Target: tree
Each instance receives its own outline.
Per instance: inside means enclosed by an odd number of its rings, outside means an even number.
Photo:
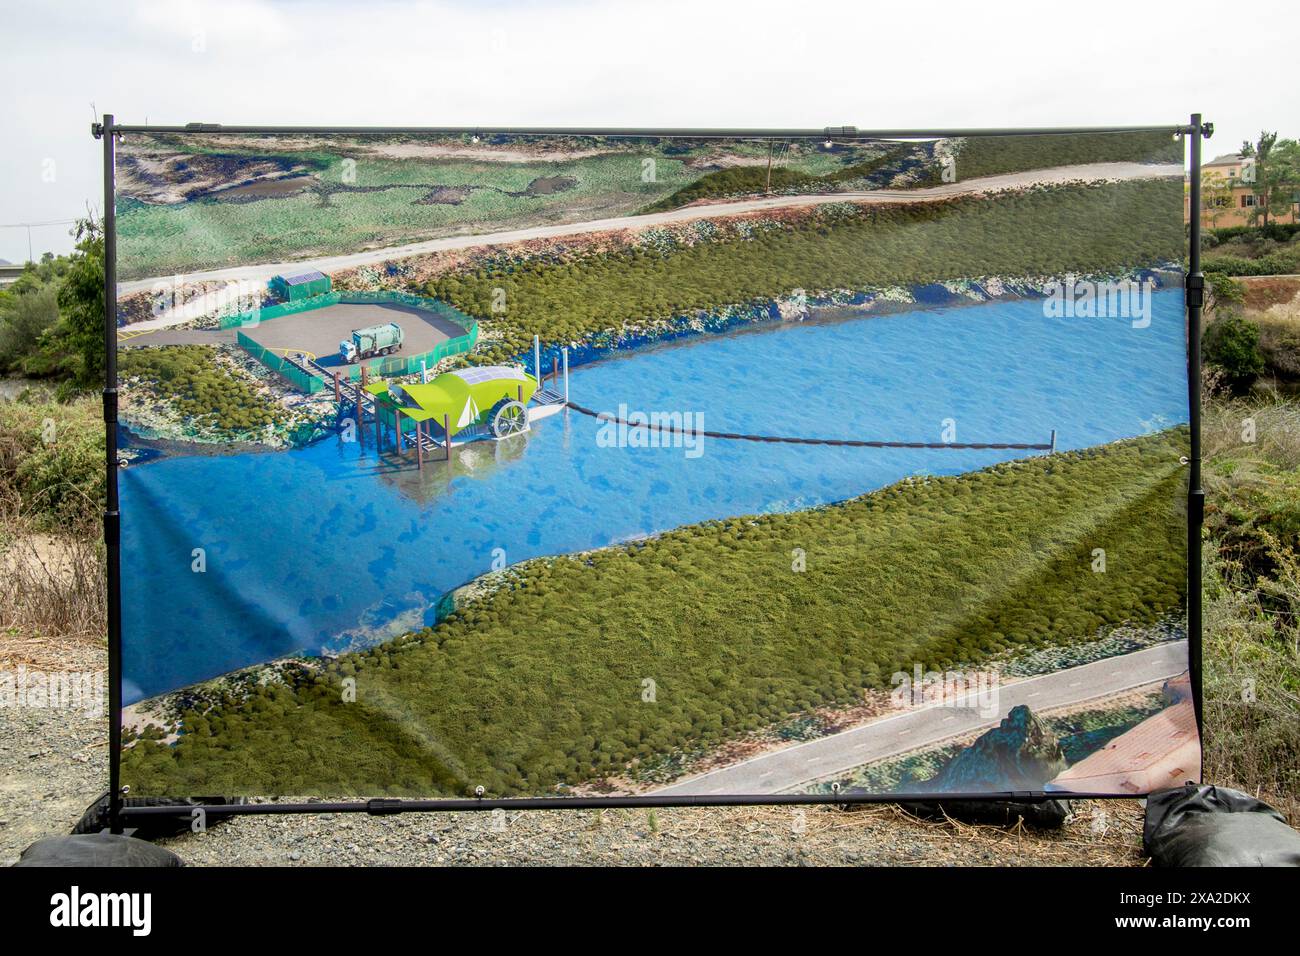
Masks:
[[[68,349],[75,355],[74,380],[78,386],[91,387],[103,384],[105,363],[104,338],[105,305],[104,300],[104,241],[102,224],[90,219],[78,221],[75,231],[77,245],[58,295],[58,301],[61,313],[61,332]]]
[[[20,294],[0,296],[0,372],[15,371],[31,375],[47,374],[42,361],[43,355],[39,347],[43,335],[56,324],[59,317],[57,298],[58,286],[52,282],[31,287]]]
[[[1250,215],[1250,221],[1253,226],[1259,219],[1264,227],[1268,227],[1270,214],[1282,214],[1290,211],[1296,190],[1300,185],[1300,150],[1294,140],[1278,140],[1276,132],[1261,131],[1258,142],[1253,144],[1248,141],[1243,143],[1242,155],[1255,161],[1243,170],[1243,180],[1251,186],[1257,202]]]
[[[1233,199],[1232,184],[1228,178],[1216,172],[1209,172],[1204,175],[1202,181],[1202,203],[1211,228],[1216,228],[1218,221],[1227,210],[1232,208]]]
[[[1267,215],[1283,216],[1291,211],[1300,190],[1300,143],[1289,139],[1275,142],[1270,154],[1270,160],[1263,183],[1263,208],[1267,226]]]

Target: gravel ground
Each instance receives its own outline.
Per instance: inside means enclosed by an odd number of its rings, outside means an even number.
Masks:
[[[69,833],[88,806],[107,790],[107,725],[104,716],[92,717],[81,711],[0,707],[0,865],[8,865],[17,859],[21,850],[43,836]]]
[[[943,866],[1070,865],[1142,866],[1140,847],[1142,812],[1135,800],[1085,808],[1061,831],[1046,833],[1023,829],[919,821],[888,805],[847,812],[828,808],[739,808],[412,814],[378,818],[361,815],[247,817],[217,825],[208,831],[161,842],[193,864],[276,865],[632,865],[636,866],[765,865],[939,865]]]
[[[1142,809],[1137,801],[1079,804],[1063,830],[1051,832],[918,820],[889,805],[846,811],[829,808],[741,808],[414,814],[379,817],[354,814],[311,816],[252,816],[216,823],[206,832],[160,841],[193,865],[931,865],[1142,865],[1141,842]],[[84,811],[106,788],[106,720],[77,711],[0,707],[0,865],[15,861],[21,850],[42,836],[68,833]]]

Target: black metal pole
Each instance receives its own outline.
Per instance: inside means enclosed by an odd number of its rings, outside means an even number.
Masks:
[[[117,308],[115,196],[115,135],[113,114],[105,114],[102,125],[93,131],[103,140],[104,154],[104,327],[105,359],[103,399],[106,459],[106,509],[104,515],[104,534],[106,561],[109,722],[109,823],[112,833],[122,833],[120,768],[122,699],[121,694],[122,668],[120,568],[120,523],[118,479],[117,415],[118,410],[116,316]]]
[[[497,810],[568,810],[598,808],[663,808],[798,805],[841,805],[939,803],[975,801],[1000,801],[1018,803],[1038,803],[1055,799],[1086,800],[1128,800],[1132,794],[1109,792],[1069,792],[1034,790],[936,793],[874,793],[856,792],[830,793],[775,793],[752,795],[659,795],[652,793],[633,796],[495,797],[419,799],[382,798],[352,802],[281,803],[277,802],[206,804],[200,802],[125,808],[122,815],[131,822],[163,818],[191,819],[198,808],[207,820],[254,815],[365,813],[376,816],[412,812],[477,812]]]
[[[1201,143],[1203,130],[1200,113],[1191,115],[1189,192],[1190,215],[1189,232],[1189,266],[1186,284],[1190,445],[1187,510],[1188,524],[1188,620],[1189,669],[1191,678],[1193,704],[1198,733],[1203,740],[1202,667],[1202,529],[1204,510],[1204,493],[1201,483],[1201,326],[1204,293],[1204,278],[1201,268]]]
[[[758,139],[910,139],[993,136],[1152,132],[1187,133],[1187,127],[1154,125],[1147,126],[899,129],[860,129],[850,126],[815,129],[546,127],[371,127],[361,126],[247,126],[197,122],[183,125],[119,125],[118,130],[123,133],[298,135],[455,135],[598,136],[620,138],[725,138],[746,137]]]

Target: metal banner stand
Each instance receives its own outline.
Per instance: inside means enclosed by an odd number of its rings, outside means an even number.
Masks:
[[[1190,443],[1187,510],[1188,533],[1187,556],[1188,585],[1187,589],[1189,666],[1194,713],[1201,747],[1204,741],[1203,714],[1202,640],[1202,530],[1205,501],[1201,478],[1201,391],[1202,384],[1201,322],[1204,299],[1204,277],[1201,266],[1201,140],[1213,134],[1213,124],[1202,123],[1201,114],[1192,114],[1188,133],[1190,166],[1189,197],[1189,262],[1185,293],[1187,322]]]
[[[187,803],[183,806],[125,807],[120,763],[122,736],[122,604],[118,469],[117,310],[115,184],[115,137],[130,133],[309,135],[579,135],[618,138],[772,138],[818,140],[830,138],[900,139],[1137,132],[1161,132],[1190,138],[1190,234],[1189,267],[1185,282],[1187,324],[1190,445],[1187,511],[1187,630],[1192,691],[1198,734],[1202,731],[1202,649],[1201,536],[1205,494],[1201,485],[1201,319],[1204,284],[1200,254],[1201,138],[1211,136],[1214,128],[1196,113],[1188,125],[1156,126],[901,130],[863,130],[850,126],[815,130],[438,127],[267,127],[193,123],[177,126],[119,125],[111,113],[90,128],[93,136],[103,141],[104,181],[104,307],[105,385],[102,395],[105,426],[106,495],[105,522],[109,704],[109,829],[118,834],[133,820],[163,816],[190,816],[199,809],[210,819],[248,814],[364,812],[377,815],[413,811],[777,805],[806,804],[897,803],[901,795],[864,793],[686,796],[488,798],[480,792],[472,799],[405,800],[388,798],[354,802],[316,803],[209,804]],[[1010,792],[906,794],[907,802],[971,800],[1037,802],[1064,797],[1075,799],[1124,799],[1124,794]]]

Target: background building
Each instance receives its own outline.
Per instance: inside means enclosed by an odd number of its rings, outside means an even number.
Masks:
[[[1258,197],[1253,189],[1253,159],[1236,153],[1222,155],[1202,165],[1202,201],[1201,220],[1203,228],[1221,228],[1250,225],[1254,214],[1256,225],[1260,224],[1257,212]],[[1300,196],[1296,196],[1291,204],[1288,212],[1272,212],[1269,217],[1269,222],[1294,223],[1300,220]],[[1190,223],[1190,193],[1185,189],[1184,202],[1184,221]]]

